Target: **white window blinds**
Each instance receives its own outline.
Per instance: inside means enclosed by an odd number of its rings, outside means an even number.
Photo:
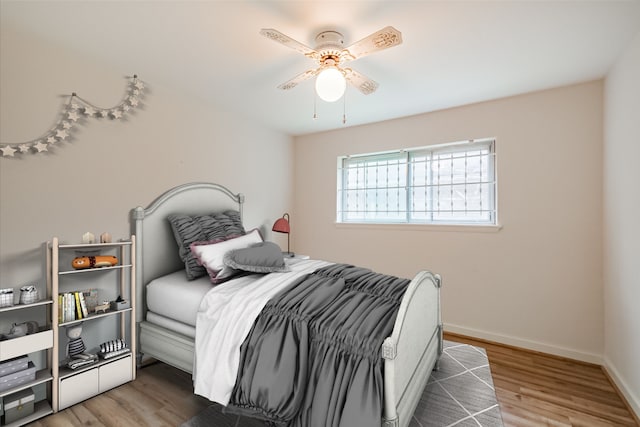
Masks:
[[[378,154],[357,155],[338,158],[337,222],[394,223],[496,224],[495,141],[486,139]]]

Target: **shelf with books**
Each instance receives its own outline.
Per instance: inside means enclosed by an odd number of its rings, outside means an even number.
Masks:
[[[85,298],[85,292],[88,296],[93,290],[89,290],[87,291],[73,291],[58,294],[58,323],[61,324],[75,320],[81,320],[89,316],[89,308],[93,308],[87,302]]]
[[[60,410],[135,378],[136,372],[135,355],[135,235],[128,239],[112,243],[86,244],[61,244],[58,238],[53,238],[49,245],[51,254],[50,273],[54,298],[53,309],[56,314],[53,324],[54,342],[52,369],[54,381],[52,404],[54,411]],[[111,358],[95,350],[101,342],[119,341],[129,352]],[[109,318],[114,320],[100,320]]]

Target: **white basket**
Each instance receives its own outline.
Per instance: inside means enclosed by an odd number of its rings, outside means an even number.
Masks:
[[[21,287],[20,298],[20,304],[30,304],[34,303],[38,301],[38,289],[32,285],[30,285]]]
[[[8,307],[13,306],[14,300],[13,292],[13,288],[3,288],[5,289],[0,289],[0,307]]]

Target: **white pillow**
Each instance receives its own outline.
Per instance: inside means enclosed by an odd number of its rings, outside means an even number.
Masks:
[[[201,244],[195,243],[190,246],[191,251],[198,261],[207,271],[210,276],[213,283],[219,283],[230,276],[235,271],[227,266],[225,269],[224,258],[225,254],[232,250],[247,248],[254,244],[263,242],[263,239],[258,229],[255,229],[244,235],[231,239],[220,242],[209,244]]]

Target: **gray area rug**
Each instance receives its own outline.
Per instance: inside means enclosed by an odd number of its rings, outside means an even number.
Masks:
[[[439,363],[439,369],[433,372],[423,393],[409,427],[503,427],[499,406],[496,397],[486,351],[482,348],[453,342],[445,341],[443,354]],[[220,405],[214,404],[180,426],[183,427],[264,427],[268,425],[261,421],[235,415],[224,414]]]

